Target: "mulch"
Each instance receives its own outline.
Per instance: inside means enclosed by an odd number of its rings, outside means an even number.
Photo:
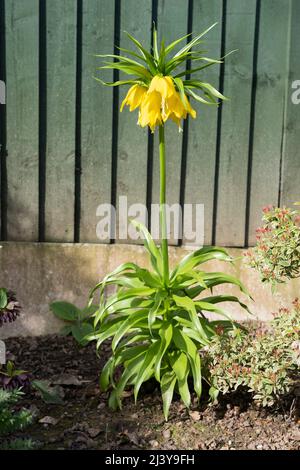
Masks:
[[[298,406],[295,401],[289,401],[273,409],[261,409],[255,406],[248,396],[237,394],[224,397],[217,406],[208,406],[205,400],[199,405],[195,398],[190,410],[186,410],[179,399],[175,399],[171,407],[169,421],[164,422],[160,390],[152,383],[145,385],[136,406],[131,391],[126,392],[121,411],[111,411],[107,405],[108,394],[100,392],[98,385],[99,373],[109,353],[109,344],[105,344],[98,357],[95,352],[95,344],[90,344],[82,349],[72,338],[53,335],[41,337],[11,338],[5,342],[17,366],[28,371],[34,379],[45,380],[51,386],[56,386],[64,404],[45,404],[38,393],[34,390],[27,391],[21,405],[31,409],[34,415],[34,423],[21,434],[17,433],[14,437],[28,437],[34,440],[40,449],[89,449],[122,450],[129,449],[194,450],[239,449],[262,450],[300,450],[300,422]]]

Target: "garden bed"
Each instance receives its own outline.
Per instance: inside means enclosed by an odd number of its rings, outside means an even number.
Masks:
[[[143,388],[139,401],[136,406],[130,391],[124,400],[122,412],[114,412],[107,408],[107,393],[101,393],[98,387],[98,376],[108,354],[110,345],[103,346],[99,359],[96,355],[94,343],[81,349],[72,337],[50,336],[27,338],[12,338],[6,341],[7,348],[12,355],[16,365],[30,372],[34,379],[45,380],[51,385],[56,385],[64,402],[62,405],[45,404],[36,391],[29,390],[21,403],[35,413],[34,423],[23,433],[15,434],[32,438],[41,449],[186,449],[198,450],[205,449],[251,449],[255,450],[274,449],[300,450],[300,419],[296,401],[288,402],[277,409],[267,410],[256,408],[246,396],[239,395],[223,398],[218,406],[197,405],[196,400],[188,412],[176,398],[171,407],[169,421],[164,422],[160,392],[150,384]]]

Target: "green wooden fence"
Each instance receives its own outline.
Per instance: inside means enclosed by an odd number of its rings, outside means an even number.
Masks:
[[[259,224],[262,206],[269,204],[291,204],[300,198],[300,106],[292,103],[292,83],[300,78],[300,0],[7,0],[0,0],[0,79],[6,82],[6,106],[0,104],[1,182],[1,239],[13,241],[96,242],[96,207],[103,202],[117,204],[119,195],[128,195],[128,202],[151,204],[158,201],[158,161],[156,137],[136,126],[137,115],[118,111],[124,92],[100,87],[92,77],[98,64],[94,53],[112,53],[116,46],[126,47],[128,43],[123,31],[129,31],[149,47],[151,42],[151,28],[154,20],[157,24],[159,35],[171,40],[188,32],[199,32],[215,22],[220,22],[206,37],[210,56],[219,57],[226,51],[238,49],[222,66],[209,69],[204,76],[232,99],[218,109],[199,107],[197,120],[187,123],[181,135],[172,124],[167,128],[168,174],[167,196],[170,203],[203,203],[205,207],[205,242],[231,246],[252,245],[255,239],[255,229]],[[113,79],[109,71],[104,78]]]

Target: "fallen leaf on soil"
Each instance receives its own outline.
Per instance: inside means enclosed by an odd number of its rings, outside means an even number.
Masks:
[[[86,383],[90,383],[90,380],[79,380],[76,376],[67,374],[64,374],[51,381],[51,383],[55,385],[74,386],[81,386],[81,385]]]
[[[139,446],[139,440],[136,434],[134,433],[128,432],[126,429],[125,431],[121,433],[123,435],[127,437],[129,441],[136,445],[137,446]]]
[[[89,428],[88,431],[89,436],[92,438],[94,438],[98,436],[101,432],[101,428]]]
[[[189,414],[191,418],[195,421],[199,421],[201,417],[200,412],[196,411],[190,411]]]
[[[43,424],[47,424],[56,425],[58,421],[58,420],[50,416],[46,416],[42,418],[39,421],[39,423]]]

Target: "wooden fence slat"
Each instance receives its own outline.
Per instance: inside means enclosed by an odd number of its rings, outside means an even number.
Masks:
[[[262,207],[268,204],[277,204],[280,178],[280,166],[282,151],[283,115],[284,117],[287,67],[287,58],[288,35],[290,15],[290,0],[283,0],[279,2],[275,0],[264,0],[261,4],[261,14],[259,38],[258,61],[257,73],[258,77],[256,97],[252,168],[250,210],[249,237],[249,245],[255,244],[255,230],[261,223]]]
[[[8,239],[12,241],[36,241],[38,237],[38,0],[26,0],[26,2],[6,2],[6,59],[7,81],[7,144],[8,155],[7,160],[8,194],[7,221]]]
[[[4,104],[0,102],[0,239],[5,238],[5,235],[2,224],[3,222],[3,215],[1,212],[3,207],[5,203],[4,199],[3,176],[3,168],[5,168],[6,150],[6,110]],[[0,0],[0,80],[2,80],[2,92],[3,90],[3,84],[6,80],[6,61],[5,56],[6,50],[5,41],[6,43],[5,20],[5,7],[4,0]]]
[[[138,110],[131,113],[126,106],[121,114],[119,114],[119,129],[117,173],[117,229],[120,228],[119,219],[122,226],[126,227],[126,221],[128,221],[128,216],[127,212],[122,210],[118,202],[120,196],[126,196],[128,207],[133,204],[141,204],[146,205],[148,136],[148,130],[137,125],[138,115]],[[125,2],[121,2],[121,30],[120,47],[128,49],[135,48],[134,44],[128,39],[124,31],[127,31],[135,37],[149,50],[151,42],[151,1],[147,0],[140,0],[137,9],[137,4],[135,0],[128,0]],[[119,107],[129,88],[130,87],[122,87],[120,90],[120,96]],[[130,240],[130,243],[143,243],[143,240]],[[118,238],[118,243],[129,242]]]
[[[256,2],[245,0],[227,0],[226,51],[234,50],[238,48],[238,52],[231,55],[226,62],[225,66],[224,89],[224,94],[229,97],[231,101],[223,104],[220,161],[216,240],[217,245],[238,246],[244,246],[245,230],[245,222],[247,182],[249,128],[251,101],[253,52],[255,23],[255,10]]]
[[[300,123],[299,82],[297,88],[292,87],[293,83],[300,80],[300,48],[299,50],[300,34],[299,22],[300,16],[300,2],[296,0],[292,1],[291,19],[290,56],[287,101],[287,113],[285,127],[285,143],[283,164],[282,189],[283,190],[281,203],[291,207],[294,202],[300,201]],[[291,100],[295,92],[297,94],[293,97],[298,99],[298,105]]]
[[[47,139],[45,225],[46,241],[72,242],[74,238],[74,183],[75,161],[75,118],[76,62],[76,31],[77,9],[75,0],[53,0],[46,2],[47,12]]]
[[[179,133],[178,128],[173,122],[167,122],[165,127],[166,153],[167,183],[166,191],[167,205],[179,204],[180,200],[180,181],[182,148],[182,133]],[[162,2],[158,2],[158,23],[157,27],[159,41],[163,37],[167,44],[178,38],[187,34],[188,0],[182,0],[180,3],[173,0],[166,0]],[[158,141],[158,131],[155,132],[154,145],[153,175],[152,196],[152,203],[158,204],[159,200],[159,164]],[[176,245],[178,241],[177,237],[170,237],[170,244]],[[174,53],[182,47],[180,44],[177,49],[174,49]],[[172,224],[171,222],[171,234],[173,233]]]
[[[111,191],[111,159],[112,137],[112,89],[99,84],[94,80],[93,76],[101,77],[105,81],[112,81],[112,71],[107,71],[96,72],[96,67],[101,66],[101,59],[94,57],[94,54],[113,54],[114,34],[114,3],[110,0],[91,0],[83,2],[82,61],[82,106],[81,129],[81,165],[82,169],[81,182],[81,205],[80,242],[96,242],[107,243],[110,239],[109,235],[100,241],[96,234],[96,227],[99,220],[96,215],[97,207],[101,204],[110,203]]]
[[[186,182],[184,203],[189,204],[204,204],[204,243],[209,246],[212,242],[213,205],[216,149],[216,139],[218,112],[216,107],[202,105],[193,100],[192,103],[197,112],[197,118],[189,120],[188,150],[187,155]],[[217,60],[220,56],[220,46],[222,26],[222,3],[218,0],[203,0],[200,2],[194,2],[193,23],[193,33],[197,34],[206,29],[215,22],[219,23],[204,38],[207,51],[206,55]],[[218,89],[220,68],[217,64],[204,70],[197,74],[191,76],[210,83]],[[187,241],[187,244],[192,244]]]

